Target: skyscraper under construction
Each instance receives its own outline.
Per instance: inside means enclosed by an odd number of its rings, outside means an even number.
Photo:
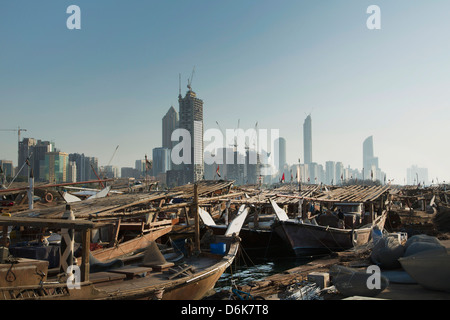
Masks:
[[[181,96],[181,89],[178,97],[179,105],[179,117],[178,128],[187,130],[190,135],[190,162],[175,166],[168,174],[167,181],[169,185],[179,185],[189,183],[194,183],[204,178],[204,163],[203,122],[203,101],[197,97],[195,92],[191,89],[191,80],[188,83],[188,90],[184,98]]]

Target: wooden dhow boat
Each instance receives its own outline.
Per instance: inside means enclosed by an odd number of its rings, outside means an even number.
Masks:
[[[239,236],[242,239],[241,244],[243,248],[248,254],[258,256],[270,254],[284,255],[288,253],[285,249],[285,244],[272,229],[272,226],[277,216],[266,215],[265,220],[261,220],[256,223],[249,221],[245,221],[243,226],[240,231]],[[221,224],[217,224],[208,212],[200,208],[199,209],[199,213],[204,225],[207,230],[211,230],[214,235],[223,235],[228,226]],[[236,215],[239,216],[244,211],[248,210],[245,205],[241,205]]]
[[[281,209],[274,201],[270,200],[279,221],[276,222],[273,227],[275,232],[292,248],[296,255],[300,256],[347,250],[353,247],[365,244],[371,239],[372,231],[375,227],[383,230],[386,219],[386,210],[370,223],[356,228],[341,228],[318,224],[316,220],[290,219],[284,210]]]
[[[6,235],[10,227],[24,227],[45,228],[49,230],[65,230],[61,240],[67,243],[67,229],[81,236],[81,254],[76,264],[54,276],[49,276],[48,261],[12,257],[8,253],[7,237],[3,237],[2,257],[0,265],[0,299],[7,300],[60,300],[110,300],[141,299],[172,300],[195,300],[203,298],[215,285],[217,281],[234,260],[240,247],[239,233],[245,219],[246,211],[230,223],[224,235],[209,238],[209,243],[205,243],[206,247],[201,248],[199,234],[199,218],[196,214],[196,235],[192,246],[187,242],[187,255],[177,261],[171,261],[162,254],[155,242],[152,242],[145,252],[137,257],[129,256],[123,259],[117,256],[116,261],[122,261],[124,264],[110,264],[111,260],[100,262],[111,268],[91,273],[90,262],[97,262],[90,253],[91,230],[97,227],[95,222],[81,219],[70,220],[46,218],[14,217],[0,216],[0,223]],[[61,253],[62,259],[69,257],[66,245]],[[198,196],[195,195],[193,209],[198,208]]]

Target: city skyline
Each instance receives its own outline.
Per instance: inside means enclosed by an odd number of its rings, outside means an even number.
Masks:
[[[365,10],[372,2],[345,1],[319,5],[304,1],[285,1],[281,7],[276,1],[233,1],[218,3],[212,1],[127,3],[75,1],[80,7],[82,18],[81,30],[67,30],[65,10],[72,2],[38,2],[0,3],[0,39],[3,43],[0,62],[0,103],[2,111],[2,129],[26,128],[20,136],[54,142],[61,151],[98,157],[100,165],[105,165],[120,144],[111,166],[133,167],[134,161],[152,153],[153,148],[161,146],[161,119],[177,101],[180,72],[183,95],[193,66],[197,68],[191,85],[204,102],[204,129],[217,128],[216,121],[224,128],[235,129],[240,118],[241,128],[253,128],[256,122],[261,129],[280,129],[280,137],[286,138],[286,158],[290,165],[304,159],[302,126],[307,113],[313,116],[312,142],[314,162],[325,165],[326,161],[342,162],[345,167],[362,168],[363,141],[371,135],[375,141],[374,152],[379,160],[379,166],[396,183],[403,184],[408,168],[414,165],[428,169],[429,180],[450,181],[450,175],[444,161],[450,156],[439,139],[449,133],[445,120],[450,118],[447,86],[450,81],[448,57],[450,46],[442,40],[450,26],[445,14],[450,5],[442,1],[424,4],[401,1],[394,3],[379,1],[382,19],[381,30],[368,30],[365,23],[368,16]],[[17,167],[17,132],[0,132],[0,160],[12,160]]]

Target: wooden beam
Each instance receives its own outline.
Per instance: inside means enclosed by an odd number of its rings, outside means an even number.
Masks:
[[[82,252],[81,273],[81,280],[82,282],[89,281],[90,266],[89,264],[90,242],[91,233],[91,229],[84,229],[82,233]]]
[[[7,237],[8,229],[8,225],[3,225],[2,236],[2,238],[1,245],[5,247],[8,247],[7,242],[8,242]]]
[[[195,219],[195,251],[199,253],[200,251],[200,229],[199,212],[198,207],[199,209],[198,203],[199,205],[198,196],[198,187],[197,182],[194,186],[194,192],[193,211]]]
[[[0,216],[0,226],[29,226],[42,228],[46,227],[50,229],[57,229],[63,228],[79,230],[89,229],[94,227],[94,223],[92,221],[82,220],[70,220],[56,219],[34,218],[16,217],[12,217]]]
[[[113,233],[111,239],[113,240],[109,243],[108,247],[114,247],[116,245],[120,229],[121,223],[121,219],[119,218],[116,223],[114,227]]]

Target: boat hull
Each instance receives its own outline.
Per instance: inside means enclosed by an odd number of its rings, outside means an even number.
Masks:
[[[268,255],[272,256],[279,255],[286,255],[289,251],[289,249],[284,242],[279,236],[273,229],[262,229],[242,228],[238,236],[241,238],[241,246],[248,254],[261,256],[262,255]],[[225,229],[218,226],[209,226],[208,228],[212,229],[215,235],[222,235],[225,233]]]
[[[373,226],[378,225],[382,230],[386,216],[385,214],[380,216],[376,223],[368,227],[357,229],[342,229],[325,226],[314,225],[310,224],[304,224],[294,220],[280,221],[275,224],[274,229],[277,233],[292,249],[297,256],[309,255],[333,252],[342,251],[367,243],[371,238],[371,233]]]
[[[239,249],[239,242],[231,243],[228,253],[210,267],[186,277],[177,280],[165,281],[159,284],[142,288],[138,290],[132,290],[128,291],[122,290],[120,294],[103,296],[98,299],[105,299],[109,300],[113,299],[128,300],[199,300],[205,297],[210,290],[212,290],[219,279],[225,271],[231,264],[236,256]],[[215,254],[213,259],[218,259]]]

